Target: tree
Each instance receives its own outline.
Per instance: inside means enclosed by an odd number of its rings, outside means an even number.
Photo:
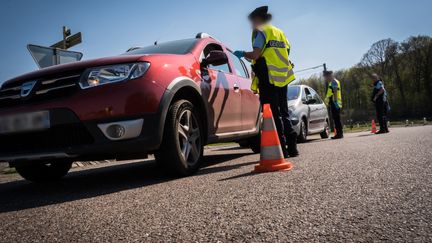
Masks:
[[[391,117],[397,119],[432,117],[432,38],[428,36],[416,36],[399,43],[391,39],[385,39],[374,43],[368,51],[363,56],[360,63],[348,69],[335,72],[335,76],[341,81],[345,114],[344,119],[352,119],[358,121],[362,121],[370,120],[375,114],[373,104],[370,99],[372,90],[371,83],[372,85],[371,73],[377,73],[383,78],[392,108],[391,113]],[[324,82],[320,76],[314,76],[307,79],[301,80],[301,83],[308,84],[316,90],[322,95],[325,95],[325,87]]]

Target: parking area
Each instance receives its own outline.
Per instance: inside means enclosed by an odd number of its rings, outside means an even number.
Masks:
[[[260,156],[232,145],[206,148],[205,167],[195,176],[177,179],[168,177],[158,170],[152,160],[106,163],[76,168],[60,182],[47,184],[34,184],[24,181],[16,174],[2,175],[0,183],[0,242],[35,241],[98,241],[168,241],[172,242],[187,241],[217,242],[236,241],[283,241],[303,242],[322,241],[398,241],[402,242],[413,241],[432,242],[432,126],[393,128],[390,134],[374,135],[366,132],[347,134],[345,139],[335,141],[314,139],[300,146],[301,156],[291,160],[295,166],[293,171],[261,174],[250,173]]]

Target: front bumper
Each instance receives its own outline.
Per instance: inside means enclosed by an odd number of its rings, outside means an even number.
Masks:
[[[297,135],[300,134],[300,116],[296,112],[291,109],[289,109],[290,120],[292,125],[293,130],[295,131]]]
[[[157,129],[161,117],[156,113],[127,117],[121,117],[97,120],[86,121],[82,122],[71,110],[65,109],[52,109],[50,112],[51,128],[47,130],[38,132],[10,134],[0,136],[0,161],[7,161],[9,162],[27,160],[54,160],[58,159],[91,160],[117,159],[140,158],[158,148],[161,142],[161,132]],[[108,124],[128,124],[132,122],[136,128],[137,125],[136,121],[142,121],[139,133],[133,134],[123,139],[111,139],[105,134],[101,126]]]

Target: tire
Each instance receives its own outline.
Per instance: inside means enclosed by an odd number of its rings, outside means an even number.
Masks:
[[[320,135],[322,139],[326,139],[329,138],[330,134],[330,129],[328,121],[326,121],[326,128],[325,126],[324,131],[321,132]]]
[[[250,148],[254,153],[260,153],[261,146],[260,145],[261,141],[260,140],[260,134],[254,137],[244,140],[239,141],[237,142],[242,149],[246,149]]]
[[[55,162],[44,164],[40,163],[30,164],[31,165],[18,166],[14,169],[25,179],[29,181],[36,182],[42,182],[55,181],[60,179],[66,175],[72,166],[72,161],[55,161]]]
[[[300,125],[300,129],[298,137],[298,139],[297,139],[299,143],[303,143],[307,141],[307,136],[308,132],[306,122],[304,118],[301,121]]]
[[[192,103],[186,100],[179,100],[170,106],[167,116],[162,143],[159,150],[155,151],[155,157],[158,164],[162,166],[162,168],[171,174],[179,176],[187,176],[196,172],[199,168],[202,162],[204,146],[203,148],[202,124],[199,115],[200,113],[197,111]]]
[[[239,141],[238,143],[241,148],[249,148],[250,146],[249,141],[247,140],[242,140],[244,141]]]
[[[252,151],[256,154],[260,153],[261,151],[261,133],[258,134],[258,135],[254,137],[249,140],[249,146]]]

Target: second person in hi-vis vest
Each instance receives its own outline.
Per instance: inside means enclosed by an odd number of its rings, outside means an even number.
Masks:
[[[336,131],[336,135],[330,138],[339,139],[343,138],[343,126],[341,120],[342,98],[340,81],[335,78],[332,71],[323,71],[323,75],[327,84],[326,100],[328,100],[330,108]]]
[[[252,69],[255,75],[254,76],[251,88],[255,93],[259,93],[261,104],[270,104],[273,116],[285,158],[298,156],[297,143],[297,135],[292,126],[289,116],[287,95],[288,91],[288,84],[295,79],[292,65],[289,59],[290,44],[282,31],[269,23],[272,16],[268,12],[268,6],[263,6],[254,10],[249,16],[253,28],[252,37],[252,43],[253,51],[249,52],[241,51],[235,51],[234,53],[239,59],[243,57],[252,61]]]

